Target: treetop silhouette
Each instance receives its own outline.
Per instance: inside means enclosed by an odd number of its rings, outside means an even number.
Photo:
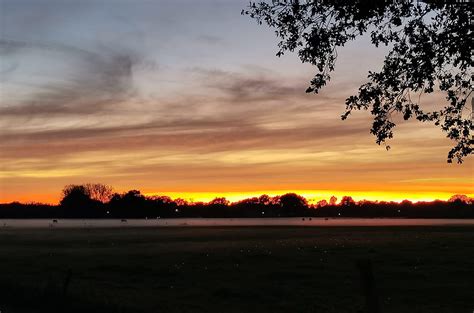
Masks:
[[[330,72],[334,71],[339,48],[365,34],[370,35],[372,45],[389,45],[390,49],[379,72],[368,72],[368,82],[359,87],[358,94],[346,98],[346,109],[341,118],[345,119],[355,110],[369,110],[373,116],[371,133],[375,135],[377,144],[385,144],[387,149],[386,141],[393,137],[394,115],[398,113],[406,120],[414,118],[422,122],[432,122],[443,130],[455,143],[446,158],[450,164],[454,159],[460,164],[466,156],[473,153],[471,132],[473,128],[473,122],[464,108],[473,91],[472,74],[472,7],[464,3],[434,0],[425,2],[408,0],[393,1],[357,0],[353,1],[339,0],[271,0],[273,1],[252,2],[241,13],[252,17],[260,24],[264,23],[273,28],[280,39],[277,57],[288,51],[296,51],[302,62],[314,65],[318,69],[306,91],[317,93],[331,80]],[[442,91],[448,103],[437,105],[437,110],[429,111],[423,108],[420,99],[421,94]]]

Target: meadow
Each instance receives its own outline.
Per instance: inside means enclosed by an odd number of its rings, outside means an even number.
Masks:
[[[375,286],[382,312],[461,312],[471,313],[474,309],[474,227],[444,227],[200,227],[77,229],[0,229],[0,309],[1,313],[56,312],[230,312],[365,312],[365,301],[360,272],[355,264],[362,259],[372,261]]]

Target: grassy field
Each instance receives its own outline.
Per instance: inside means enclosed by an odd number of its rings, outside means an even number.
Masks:
[[[359,259],[369,259],[373,262],[375,280],[382,312],[474,312],[474,228],[462,227],[327,228],[275,227],[189,228],[130,228],[104,229],[0,229],[0,309],[1,313],[20,312],[230,312],[364,312],[364,299],[359,272],[355,264]]]

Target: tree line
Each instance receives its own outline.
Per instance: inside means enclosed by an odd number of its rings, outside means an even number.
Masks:
[[[207,202],[189,202],[183,199],[172,199],[167,196],[146,196],[137,190],[132,190],[122,193],[115,193],[112,187],[101,184],[84,184],[82,185],[69,185],[64,188],[59,205],[52,205],[37,203],[25,203],[14,202],[0,205],[0,218],[171,218],[192,217],[215,218],[246,217],[250,218],[281,217],[370,217],[415,218],[474,218],[474,199],[463,195],[455,195],[447,201],[418,202],[414,203],[408,200],[400,202],[391,202],[355,201],[351,196],[343,196],[340,201],[334,196],[327,201],[323,200],[313,204],[308,202],[304,197],[294,193],[289,193],[279,196],[272,197],[265,195],[249,198],[232,203],[225,198],[219,197]]]

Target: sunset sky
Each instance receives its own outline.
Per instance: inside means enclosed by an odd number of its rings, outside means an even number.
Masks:
[[[469,156],[462,165],[445,163],[452,144],[437,127],[416,122],[401,122],[396,128],[390,151],[375,144],[375,138],[369,132],[371,121],[370,112],[358,112],[345,121],[341,121],[345,98],[356,93],[359,86],[366,81],[367,71],[380,69],[386,50],[373,47],[365,37],[340,50],[335,73],[331,82],[319,95],[304,93],[315,71],[311,66],[301,64],[295,53],[278,58],[274,31],[239,13],[248,4],[248,0],[161,0],[155,1],[133,0],[0,0],[0,202],[21,201],[57,202],[63,185],[96,182],[112,185],[119,192],[137,188],[146,194],[164,194],[198,201],[226,195],[230,200],[266,193],[272,195],[293,191],[314,200],[351,194],[355,199],[386,200],[418,200],[445,199],[456,193],[474,196],[474,159]],[[421,96],[421,104],[428,106],[444,104],[442,95]]]

